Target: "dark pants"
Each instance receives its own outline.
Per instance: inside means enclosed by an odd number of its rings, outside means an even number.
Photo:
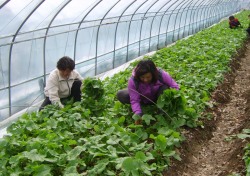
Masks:
[[[248,34],[249,36],[250,34],[250,28],[247,28],[246,30]]]
[[[130,104],[130,98],[129,94],[128,89],[122,89],[124,90],[119,90],[117,93],[117,98],[121,103],[126,104]],[[156,95],[157,100],[158,98],[163,92],[165,90],[169,88],[170,87],[166,85],[162,85],[158,90],[158,91]]]
[[[80,88],[82,84],[82,81],[80,80],[75,80],[72,85],[71,90],[71,94],[70,96],[66,98],[63,98],[60,100],[65,99],[69,99],[73,97],[74,102],[82,100],[81,99],[81,92]],[[47,105],[51,104],[51,102],[49,98],[50,97],[46,97],[44,101],[40,107],[39,110],[40,111]]]

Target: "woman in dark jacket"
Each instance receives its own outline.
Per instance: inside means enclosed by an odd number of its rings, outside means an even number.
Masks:
[[[229,27],[232,29],[236,28],[241,26],[241,24],[238,19],[233,16],[230,16],[229,19]]]

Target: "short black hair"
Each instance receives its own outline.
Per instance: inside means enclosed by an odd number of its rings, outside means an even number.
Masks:
[[[69,57],[67,56],[63,56],[65,57],[60,58],[57,63],[57,68],[60,70],[64,70],[68,69],[72,71],[73,69],[74,71],[75,66],[75,62]]]
[[[135,74],[134,78],[138,81],[140,81],[140,77],[145,74],[147,73],[151,73],[152,75],[152,82],[156,82],[158,79],[158,71],[156,67],[156,66],[152,60],[141,60],[137,65],[135,69]]]
[[[229,19],[230,20],[232,20],[236,18],[234,16],[230,16]]]

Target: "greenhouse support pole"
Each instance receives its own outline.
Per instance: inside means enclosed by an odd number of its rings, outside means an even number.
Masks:
[[[147,13],[159,0],[156,0],[155,2],[151,4],[144,14],[144,16],[143,16],[140,28],[140,32],[139,43],[139,49],[138,54],[140,57],[141,53],[141,42],[142,28],[145,17]]]
[[[215,16],[215,23],[218,23],[220,18],[220,14],[221,14],[219,11],[222,4],[221,5],[221,1],[223,4],[223,0],[221,0],[218,6],[216,6],[216,12],[217,12]]]
[[[179,0],[175,0],[173,3],[173,4],[170,5],[165,11],[161,18],[160,23],[158,34],[158,43],[157,41],[158,45],[157,47],[159,50],[160,33],[160,30],[162,25],[162,21],[164,17],[168,11],[172,6],[174,4]],[[171,2],[173,0],[169,1]],[[169,18],[168,22],[170,20]],[[167,29],[167,24],[166,27]],[[166,45],[166,42],[165,43]]]
[[[130,33],[130,29],[133,18],[136,13],[140,8],[141,7],[147,2],[149,1],[147,0],[142,3],[141,4],[141,5],[137,7],[137,8],[134,12],[131,17],[131,19],[129,23],[128,30],[127,45],[127,53],[126,62],[128,62],[129,52],[129,45]]]
[[[206,3],[205,1],[201,1],[203,2],[198,5],[197,18],[196,26],[196,30],[199,31],[203,29],[205,19],[203,11],[207,10],[206,9]]]
[[[167,24],[166,33],[165,46],[167,46],[167,42],[168,32],[169,22],[171,19],[171,17],[174,12],[178,7],[178,6],[182,4],[182,2],[181,0],[179,4],[177,4],[177,5],[172,11],[172,13],[170,13],[169,19]],[[173,36],[174,34],[174,28],[173,30]],[[171,42],[172,44],[172,41]]]
[[[210,27],[213,23],[212,22],[212,17],[213,19],[212,14],[213,12],[211,11],[214,11],[214,7],[216,7],[216,5],[217,5],[219,0],[216,0],[216,2],[210,6],[209,10],[208,14],[209,12],[208,16],[210,17],[208,18],[209,20],[208,22],[209,24]]]
[[[194,20],[195,21],[194,17],[195,15],[196,6],[198,2],[200,2],[201,1],[197,1],[195,4],[194,2],[194,5],[191,10],[190,21],[189,26],[188,35],[191,35],[194,34],[193,29],[195,24]],[[190,24],[192,28],[191,29],[192,30],[191,34],[189,32],[190,30]]]
[[[204,13],[206,10],[207,4],[206,3],[202,5],[202,8],[200,18],[200,22],[202,22],[202,23],[199,27],[199,31],[203,29],[204,29],[205,19],[205,13]]]
[[[211,11],[212,12],[211,17],[211,24],[212,26],[215,22],[214,18],[216,18],[216,16],[217,8],[220,2],[220,0],[218,0],[214,6],[213,7]]]
[[[87,13],[82,19],[79,24],[76,32],[74,44],[74,61],[76,57],[76,53],[77,41],[78,35],[80,27],[85,19],[92,11],[94,9],[100,4],[101,1],[102,3],[102,0],[101,0],[97,2]]]
[[[190,14],[189,18],[189,22],[187,25],[187,14],[186,16],[184,26],[184,31],[182,37],[183,39],[185,36],[186,27],[188,26],[187,35],[188,37],[189,33],[191,19],[192,9],[193,1],[189,6],[187,12],[188,15],[189,11],[191,11]]]
[[[175,21],[173,27],[174,25],[173,35],[172,36],[172,40],[173,42],[178,40],[178,38],[175,39],[177,40],[174,39],[176,31],[178,29],[178,37],[179,35],[179,29],[178,27],[176,30],[176,24],[177,18],[181,10],[183,10],[184,12],[184,10],[183,6],[187,4],[189,1],[189,0],[185,1],[179,8],[178,10],[177,8],[177,11]],[[181,23],[181,20],[179,20],[180,22],[178,23]]]
[[[201,5],[202,7],[202,3],[206,2],[204,1],[200,1],[202,2],[198,4],[197,7],[198,10],[195,11],[196,16],[195,20],[196,18],[195,27],[195,32],[196,34],[199,30],[197,26],[199,22],[198,17],[199,19],[199,10]],[[197,31],[197,29],[198,29],[198,30]]]
[[[54,20],[57,16],[66,6],[67,5],[73,0],[70,0],[64,4],[57,12],[53,17],[50,22],[46,30],[45,35],[43,46],[43,52],[44,58],[43,56],[44,62],[44,85],[46,85],[46,45],[47,37],[46,37],[48,34],[48,30],[49,32],[50,27]]]
[[[131,2],[123,11],[119,17],[119,18],[116,25],[114,37],[114,49],[113,56],[113,60],[112,65],[113,63],[112,68],[116,67],[115,66],[115,60],[116,54],[115,56],[116,48],[116,41],[117,31],[118,25],[122,16],[130,6],[134,4],[136,1],[137,0],[135,0]]]
[[[100,25],[98,26],[96,40],[96,45],[95,60],[95,75],[97,75],[97,64],[98,50],[98,46],[99,32],[100,28],[102,24],[102,22],[110,11],[122,0],[118,0],[105,14],[102,18],[100,22]]]
[[[230,14],[239,12],[241,9],[240,8],[240,4],[239,6],[238,1],[232,0],[231,0],[227,3],[230,5],[227,5],[226,11],[224,15],[223,14],[224,18],[226,16],[230,16]],[[236,6],[237,6],[237,8],[233,8]],[[233,10],[234,9],[236,10]]]
[[[5,1],[0,7],[0,11],[2,8],[3,7],[9,2],[11,1],[9,0]]]
[[[168,4],[170,3],[168,2],[172,2],[170,1],[172,0],[168,1],[160,8],[159,9],[155,14],[152,20],[150,28],[149,44],[148,52],[150,52],[151,44],[152,31],[153,25],[155,18],[162,9]],[[158,44],[159,40],[157,43],[157,47],[158,49]],[[159,26],[160,28],[160,23]],[[158,34],[159,36],[159,33]]]
[[[210,5],[213,3],[218,0],[213,0],[211,3],[211,4],[210,3],[206,5],[206,7],[204,11],[204,21],[205,19],[204,23],[203,28],[207,28],[209,26],[208,22],[209,23],[208,17],[210,8]]]
[[[9,55],[9,81],[8,79],[9,83],[9,116],[12,115],[12,110],[11,95],[11,65],[12,51],[15,40],[19,32],[23,26],[29,18],[36,10],[45,0],[43,0],[38,4],[36,6],[28,15],[24,20],[17,30],[14,35],[10,46]]]
[[[178,36],[177,40],[182,38],[184,37],[180,37],[181,22],[183,21],[181,21],[182,17],[183,13],[184,13],[186,8],[188,9],[187,12],[188,12],[189,8],[193,2],[195,0],[191,0],[186,7],[185,6],[181,14],[180,21],[178,29]],[[183,35],[184,33],[184,29],[185,29],[187,14],[186,16],[183,28]]]

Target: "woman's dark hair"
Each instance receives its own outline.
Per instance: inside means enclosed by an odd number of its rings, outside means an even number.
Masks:
[[[57,68],[60,70],[64,70],[68,69],[72,71],[73,69],[74,71],[75,66],[75,62],[69,57],[67,56],[63,56],[65,57],[60,58],[58,62],[57,63]]]
[[[229,19],[230,20],[234,20],[236,18],[234,16],[230,16]]]
[[[140,77],[145,74],[147,73],[151,73],[152,75],[152,82],[156,82],[158,79],[158,71],[153,61],[149,60],[141,60],[138,64],[135,69],[135,74],[134,79],[135,77],[136,81],[140,81]]]

